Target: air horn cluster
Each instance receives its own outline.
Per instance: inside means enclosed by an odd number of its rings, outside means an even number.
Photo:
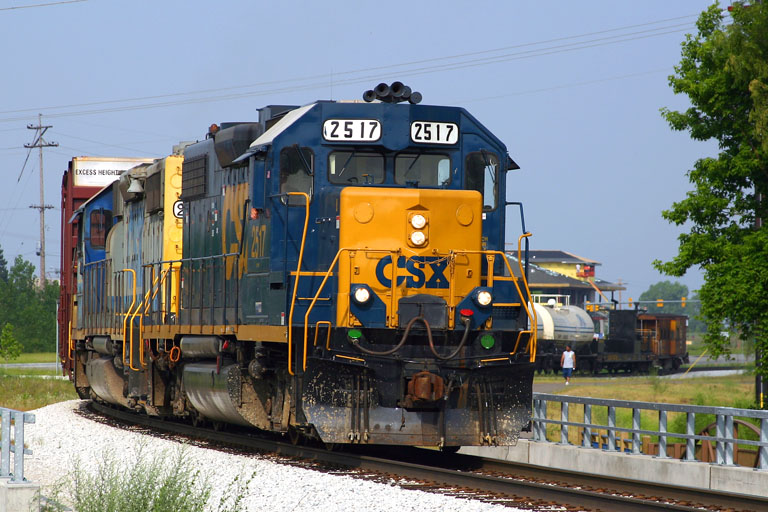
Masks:
[[[363,100],[367,102],[372,102],[377,99],[383,102],[390,103],[396,103],[408,101],[412,104],[419,104],[422,100],[422,94],[418,92],[412,92],[410,87],[403,84],[402,82],[397,81],[389,85],[382,83],[378,84],[374,89],[365,91],[363,95]]]

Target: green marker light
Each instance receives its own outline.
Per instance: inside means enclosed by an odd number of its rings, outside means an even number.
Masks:
[[[362,332],[358,329],[350,329],[348,332],[348,337],[354,342],[358,341],[362,336]]]
[[[487,349],[491,349],[495,344],[495,340],[493,336],[489,334],[485,334],[487,335],[483,335],[480,339],[480,343],[483,348]]]

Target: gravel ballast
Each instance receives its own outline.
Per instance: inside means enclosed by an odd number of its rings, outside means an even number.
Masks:
[[[28,480],[41,485],[43,495],[72,470],[77,460],[84,471],[95,472],[105,452],[127,460],[126,469],[139,446],[150,456],[158,452],[172,454],[183,448],[189,462],[210,478],[213,489],[212,503],[217,504],[222,493],[226,492],[235,476],[247,477],[253,475],[244,496],[242,509],[249,511],[273,511],[347,510],[415,512],[434,511],[449,512],[514,511],[519,509],[415,490],[409,490],[346,475],[333,475],[280,463],[265,456],[233,454],[106,425],[77,413],[88,402],[76,400],[50,405],[34,411],[37,423],[25,425],[25,441],[34,454],[25,456],[25,475]]]

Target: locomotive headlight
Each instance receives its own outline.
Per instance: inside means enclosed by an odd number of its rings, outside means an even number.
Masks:
[[[481,306],[488,306],[492,301],[492,294],[486,290],[482,290],[477,293],[476,298],[477,303]]]
[[[368,289],[364,287],[359,287],[354,290],[353,295],[356,302],[360,304],[364,304],[369,301],[370,297],[370,293]]]
[[[422,229],[426,226],[427,220],[423,215],[419,214],[414,214],[411,219],[411,224],[413,228],[418,230]],[[421,244],[416,244],[419,245]]]
[[[410,240],[413,245],[417,246],[421,246],[425,244],[426,240],[426,235],[421,231],[414,231],[410,236]]]

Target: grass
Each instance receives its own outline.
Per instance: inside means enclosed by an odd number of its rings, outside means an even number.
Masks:
[[[744,407],[750,404],[754,395],[754,376],[745,374],[716,377],[695,377],[682,379],[666,378],[651,375],[634,377],[600,378],[582,378],[577,376],[572,379],[572,386],[561,390],[558,394],[610,399],[701,405],[708,405],[734,407]],[[552,379],[562,383],[562,377]],[[535,382],[540,382],[538,376]]]
[[[28,377],[0,374],[0,407],[26,411],[37,409],[50,404],[78,398],[72,383],[67,380],[44,378],[40,376],[32,376]]]
[[[0,375],[13,376],[27,376],[50,377],[56,377],[64,375],[61,370],[36,368],[0,368]]]
[[[42,353],[25,353],[21,354],[18,358],[7,362],[14,364],[43,363],[56,363],[59,359],[57,354],[53,352],[44,352]]]
[[[74,461],[72,470],[53,490],[51,500],[41,509],[46,512],[57,512],[65,509],[60,503],[67,503],[77,512],[129,512],[150,510],[156,512],[216,511],[225,512],[241,510],[248,487],[255,475],[245,478],[234,472],[234,477],[223,491],[218,502],[213,498],[213,487],[207,474],[201,472],[183,447],[172,452],[156,452],[151,454],[140,444],[132,453],[115,453],[111,451],[102,452],[94,472],[87,470],[79,459]]]
[[[580,396],[602,399],[614,399],[634,401],[747,408],[754,407],[754,376],[746,374],[717,377],[698,377],[682,379],[662,378],[653,375],[641,377],[623,377],[604,379],[575,377],[570,387],[554,392],[561,395]],[[684,414],[668,413],[668,431],[685,433],[686,419]],[[644,410],[641,415],[641,429],[658,430],[658,413]],[[632,409],[616,408],[616,422],[619,427],[632,428]],[[607,407],[594,406],[592,410],[592,424],[607,425]],[[712,423],[716,418],[712,415],[697,415],[695,429],[697,433]],[[582,423],[584,415],[583,406],[571,406],[569,420]],[[547,408],[547,414],[550,419],[560,419],[560,403],[550,402]],[[560,427],[556,425],[547,425],[547,437],[552,440],[560,440]],[[580,444],[577,429],[571,428],[569,432],[569,442],[576,444]],[[754,434],[746,430],[738,435],[745,439],[754,439]],[[537,378],[536,382],[552,382],[556,377]],[[681,442],[681,439],[668,438],[669,442]]]

